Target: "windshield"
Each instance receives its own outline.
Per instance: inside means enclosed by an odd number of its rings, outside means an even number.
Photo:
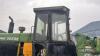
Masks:
[[[66,15],[62,13],[61,14],[57,13],[53,13],[52,16],[52,39],[55,41],[66,41],[67,40],[66,33]]]
[[[38,14],[37,17],[37,22],[36,29],[36,33],[35,40],[41,40],[39,41],[43,40],[42,41],[47,39],[47,27],[48,25],[47,24],[48,14]]]

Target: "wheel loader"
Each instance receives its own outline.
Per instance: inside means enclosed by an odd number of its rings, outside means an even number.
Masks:
[[[22,32],[26,29],[23,27],[19,27],[20,33],[21,34],[10,33],[4,33],[4,35],[10,34],[10,37],[16,38],[19,38],[15,41],[16,40],[9,40],[9,43],[10,41],[11,43],[14,42],[12,43],[16,42],[15,46],[17,46],[16,49],[16,55],[12,55],[14,56],[77,56],[76,49],[76,47],[74,43],[70,37],[69,22],[70,18],[69,17],[69,11],[70,11],[67,7],[63,6],[58,6],[54,7],[50,7],[36,8],[33,9],[35,13],[35,20],[34,27],[31,28],[35,30],[31,32],[33,33],[29,33],[27,34]],[[10,30],[9,32],[11,31],[12,32],[14,31]],[[14,27],[10,27],[8,28],[12,28]],[[10,51],[13,52],[13,50]],[[10,56],[11,56],[11,55],[7,55]],[[8,41],[8,40],[5,40],[7,41]],[[5,56],[7,56],[6,54]],[[17,37],[16,36],[17,34]]]

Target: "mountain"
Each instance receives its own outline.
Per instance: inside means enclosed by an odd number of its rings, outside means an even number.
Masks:
[[[100,36],[100,21],[94,21],[96,22],[92,22],[81,28],[72,34],[75,35],[77,33],[85,34],[86,35],[91,37]]]
[[[0,30],[0,33],[7,33],[2,30]]]

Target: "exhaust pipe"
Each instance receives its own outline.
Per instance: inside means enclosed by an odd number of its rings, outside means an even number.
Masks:
[[[8,34],[9,33],[13,33],[14,26],[14,22],[12,17],[10,15],[9,18],[11,21],[9,24]]]

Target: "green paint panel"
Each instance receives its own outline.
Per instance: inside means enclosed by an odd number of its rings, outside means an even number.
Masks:
[[[27,42],[28,41],[29,42],[30,41],[31,43],[32,39],[31,34],[25,33],[24,32],[21,37],[21,34],[17,33],[0,33],[0,41],[19,41],[19,40],[23,42]]]

